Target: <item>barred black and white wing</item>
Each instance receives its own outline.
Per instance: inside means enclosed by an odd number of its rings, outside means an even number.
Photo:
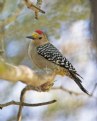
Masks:
[[[68,69],[68,70],[76,73],[76,70],[75,69],[69,61],[64,57],[63,56],[56,47],[54,47],[51,43],[47,43],[47,44],[37,47],[37,51],[39,55],[40,55],[49,61],[51,61],[51,62],[56,64],[64,68]]]
[[[42,45],[37,47],[37,53],[49,61],[52,61],[50,62],[57,64],[55,65],[59,65],[59,66],[64,68],[68,70],[71,75],[71,76],[79,87],[80,87],[81,90],[89,95],[86,89],[82,86],[81,82],[82,82],[79,77],[83,78],[77,73],[77,72],[70,62],[64,57],[63,56],[56,47],[55,47],[50,43],[46,43],[48,44]]]

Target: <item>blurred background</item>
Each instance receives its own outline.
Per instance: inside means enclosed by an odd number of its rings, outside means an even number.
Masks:
[[[84,78],[83,83],[84,87],[90,92],[92,91],[94,87],[97,82],[96,77],[97,79],[97,16],[97,10],[96,8],[97,4],[96,0],[55,0],[43,0],[42,9],[47,13],[44,15],[39,13],[39,20],[35,20],[33,11],[27,8],[23,0],[0,0],[0,38],[3,38],[4,42],[4,46],[5,52],[4,57],[7,62],[17,65],[23,64],[33,68],[33,65],[28,56],[27,51],[28,45],[30,41],[25,37],[30,34],[37,29],[41,29],[46,32],[51,43],[55,45],[63,54],[74,66],[80,75]],[[38,93],[40,92],[31,91],[27,92],[26,97],[26,102],[31,103],[35,103],[47,101],[54,99],[58,100],[56,103],[47,106],[37,107],[23,107],[23,117],[22,121],[97,121],[97,100],[91,97],[91,98],[86,95],[71,95],[61,90],[52,90],[48,92]],[[26,85],[20,82],[14,84],[6,81],[7,80],[0,80],[0,104],[12,100],[19,101],[20,93],[23,88]],[[63,87],[72,91],[78,92],[80,93],[81,91],[75,83],[70,79],[66,77],[56,76],[54,87],[58,87],[62,85]],[[0,121],[16,121],[16,118],[18,110],[18,106],[9,106],[0,111]],[[96,96],[97,94],[97,89],[93,95]],[[34,4],[37,0],[33,0]]]

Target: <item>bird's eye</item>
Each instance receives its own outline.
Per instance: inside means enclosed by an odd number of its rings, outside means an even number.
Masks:
[[[42,39],[42,37],[39,37],[39,39]]]

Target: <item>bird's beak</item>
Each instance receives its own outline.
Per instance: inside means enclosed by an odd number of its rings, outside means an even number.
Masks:
[[[32,36],[27,36],[26,38],[32,39],[36,39]]]
[[[33,40],[37,38],[38,38],[39,35],[35,32],[33,32],[31,36],[27,36],[26,38],[33,39]]]

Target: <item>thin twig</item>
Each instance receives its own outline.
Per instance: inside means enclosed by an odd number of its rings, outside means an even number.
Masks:
[[[56,100],[52,100],[52,101],[45,102],[32,104],[26,103],[22,103],[23,106],[31,107],[35,107],[40,106],[51,104],[56,102]],[[0,109],[4,109],[2,108],[13,105],[20,105],[20,102],[15,101],[11,101],[3,104],[0,104]]]
[[[43,13],[44,13],[46,12],[36,6],[34,5],[33,4],[33,3],[28,0],[24,0],[28,8],[34,10],[32,11],[37,11]]]
[[[68,93],[71,95],[77,95],[75,96],[82,95],[84,94],[82,93],[78,93],[67,89],[61,86],[59,87],[55,87],[51,89],[58,90],[59,89]]]
[[[93,91],[92,89],[91,96],[92,96],[97,88],[97,82],[94,86]]]
[[[16,21],[17,18],[20,14],[24,7],[25,6],[20,7],[18,6],[15,11],[14,13],[13,13],[4,20],[4,22],[5,26],[11,24],[11,23]]]
[[[39,8],[41,8],[42,0],[37,0],[37,2],[36,6]],[[39,12],[35,11],[35,18],[38,19],[38,13]]]
[[[51,89],[58,90],[59,89],[70,94],[71,95],[79,96],[82,95],[86,95],[84,93],[78,93],[67,89],[62,86],[58,87],[54,87]],[[95,86],[92,92],[88,95],[87,96],[91,97],[95,99],[97,99],[97,97],[93,96],[94,93],[97,87],[97,84],[95,84]]]

